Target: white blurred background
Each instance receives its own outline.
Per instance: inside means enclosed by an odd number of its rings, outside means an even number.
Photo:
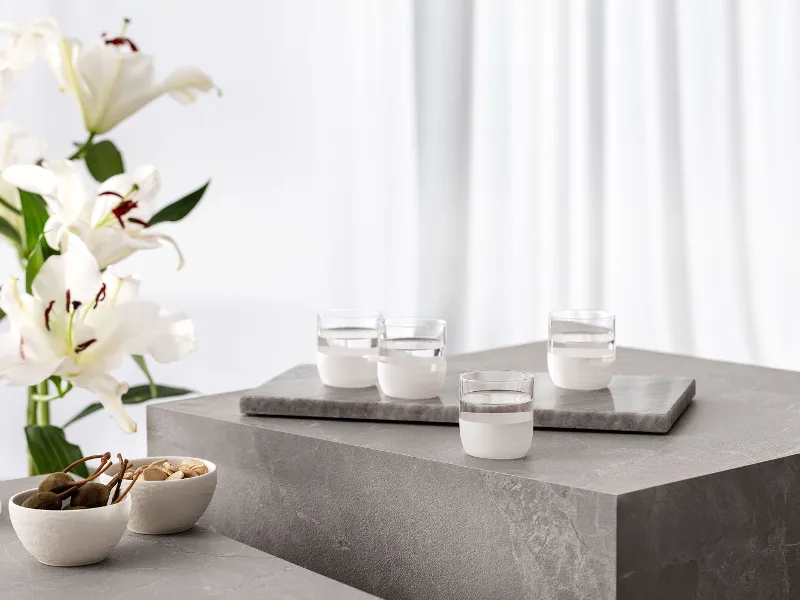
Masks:
[[[109,133],[130,167],[152,162],[161,172],[165,205],[212,177],[210,190],[191,217],[171,227],[189,262],[179,273],[169,249],[138,254],[115,269],[143,276],[143,294],[172,310],[186,310],[194,319],[201,350],[181,363],[153,367],[158,382],[186,386],[207,393],[251,387],[298,362],[313,361],[315,311],[328,306],[376,306],[388,314],[421,314],[448,318],[451,352],[543,339],[548,310],[560,307],[604,307],[618,313],[618,342],[625,345],[794,369],[800,365],[800,321],[794,315],[800,296],[800,67],[800,2],[784,1],[540,0],[509,2],[454,0],[255,0],[221,4],[214,0],[65,2],[2,0],[0,20],[25,21],[44,16],[56,16],[66,34],[90,43],[103,32],[116,33],[124,16],[133,19],[127,35],[154,57],[161,76],[180,65],[199,66],[213,76],[225,95],[204,97],[187,109],[164,97]],[[25,77],[0,113],[50,142],[49,157],[65,156],[85,135],[74,101],[60,94],[42,63]],[[101,412],[66,431],[87,453],[110,449],[145,454],[144,406],[131,409],[140,433],[127,437]],[[25,474],[24,390],[1,389],[1,478]],[[92,399],[81,392],[53,404],[53,423],[59,425]],[[0,275],[15,274],[14,252],[0,248]],[[143,380],[132,363],[120,374],[134,385]]]

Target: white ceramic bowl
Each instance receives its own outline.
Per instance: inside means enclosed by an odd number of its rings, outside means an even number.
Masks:
[[[14,495],[8,502],[10,520],[23,546],[40,562],[47,565],[64,567],[89,565],[105,559],[117,545],[125,532],[132,504],[128,496],[115,505],[83,510],[56,511],[25,508],[21,504],[39,489],[31,489]]]
[[[129,495],[133,501],[128,527],[130,531],[142,534],[168,534],[182,532],[192,527],[203,514],[211,501],[216,487],[217,479],[216,464],[204,459],[197,459],[202,461],[208,468],[207,474],[190,478],[166,481],[146,481],[139,477]],[[187,457],[168,456],[164,457],[155,456],[131,460],[132,468],[150,464],[158,459],[167,460],[176,467]],[[97,479],[106,482],[111,479],[119,467],[115,465]],[[123,492],[129,482],[125,480],[122,486]]]

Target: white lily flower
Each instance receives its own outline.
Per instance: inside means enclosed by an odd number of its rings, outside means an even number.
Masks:
[[[47,53],[46,47],[58,38],[58,25],[53,19],[42,19],[23,26],[10,23],[0,23],[0,103],[4,101],[10,89],[16,81],[19,73],[30,67],[37,57]]]
[[[137,250],[158,248],[166,241],[178,251],[180,269],[183,263],[182,256],[174,240],[166,235],[149,229],[149,221],[155,212],[155,199],[160,188],[159,173],[151,166],[140,167],[131,172],[114,176],[98,185],[92,181],[78,163],[62,160],[42,165],[12,166],[5,170],[4,177],[19,188],[39,194],[47,201],[50,217],[45,226],[45,238],[50,246],[64,250],[70,233],[78,236],[88,247],[102,268],[120,261]]]
[[[216,88],[210,77],[199,69],[191,67],[176,68],[162,83],[156,80],[152,56],[139,51],[137,46],[123,34],[127,25],[127,20],[120,36],[113,38],[105,38],[83,53],[80,41],[61,37],[55,45],[51,44],[46,53],[46,58],[61,86],[62,90],[70,93],[79,104],[86,128],[91,134],[101,134],[107,132],[120,122],[160,96],[168,94],[182,104],[192,103],[201,92],[208,92]]]
[[[32,284],[32,294],[21,292],[16,279],[12,278],[0,290],[0,308],[5,311],[10,321],[11,331],[0,336],[0,382],[12,385],[35,385],[53,375],[58,375],[75,385],[96,393],[108,413],[127,432],[135,432],[136,425],[125,412],[121,397],[129,388],[108,373],[119,366],[125,356],[133,354],[150,355],[160,362],[178,361],[196,348],[193,325],[184,314],[170,315],[155,304],[138,300],[138,282],[131,278],[120,278],[108,273],[102,274],[94,257],[80,239],[72,236],[63,255],[49,257]]]
[[[0,198],[13,208],[9,208],[0,202],[0,216],[10,223],[13,227],[19,231],[21,223],[21,218],[17,212],[20,208],[20,199],[18,189],[4,178],[5,169],[13,164],[31,165],[41,159],[47,148],[47,143],[40,139],[26,134],[22,128],[15,123],[10,121],[0,122]]]

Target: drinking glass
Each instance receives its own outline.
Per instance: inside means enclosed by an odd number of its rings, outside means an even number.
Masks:
[[[496,459],[514,459],[524,457],[528,452],[532,442],[533,426],[533,402],[534,378],[531,373],[509,370],[488,370],[461,373],[459,381],[459,395],[460,401],[459,426],[462,445],[466,453],[477,458]]]
[[[611,313],[600,310],[559,310],[550,313],[548,328],[548,371],[554,384],[560,388],[576,390],[595,390],[607,387],[613,374],[613,366],[616,358],[615,337],[615,316]]]
[[[380,388],[387,396],[404,399],[426,399],[438,396],[446,375],[446,323],[443,319],[425,318],[386,318],[381,321],[379,328],[377,377]]]
[[[345,309],[332,309],[318,313],[317,319],[317,368],[321,380],[328,386],[342,388],[362,388],[376,385],[376,367],[378,355],[378,327],[382,316],[380,312],[375,310]]]

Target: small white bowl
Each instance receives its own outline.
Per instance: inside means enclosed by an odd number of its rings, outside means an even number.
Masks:
[[[37,560],[46,565],[64,567],[89,565],[104,560],[117,545],[125,532],[132,505],[129,497],[114,505],[82,510],[58,511],[26,508],[22,506],[24,500],[40,490],[32,489],[14,495],[8,502],[10,520],[22,544]]]
[[[135,533],[155,535],[177,533],[190,529],[204,513],[212,498],[216,487],[217,479],[216,464],[204,459],[195,459],[202,461],[209,470],[205,475],[177,480],[161,481],[146,481],[139,477],[129,495],[132,500],[132,507],[127,529]],[[187,457],[168,456],[164,457],[153,456],[131,460],[130,466],[134,468],[144,465],[148,465],[157,460],[167,460],[176,467]],[[104,482],[109,481],[120,467],[115,465],[97,479]],[[129,481],[125,479],[121,488],[124,492]]]

